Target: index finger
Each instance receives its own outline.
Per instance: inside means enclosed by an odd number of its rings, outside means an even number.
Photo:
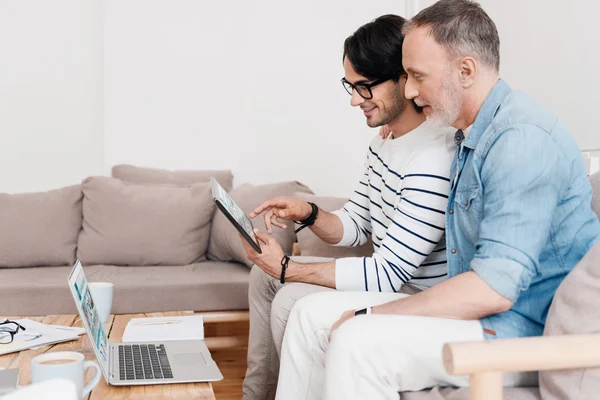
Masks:
[[[269,208],[276,207],[284,208],[288,205],[287,204],[284,199],[278,198],[274,198],[267,200],[260,205],[252,212],[249,215],[250,218],[254,218],[258,215],[262,213],[264,211]]]

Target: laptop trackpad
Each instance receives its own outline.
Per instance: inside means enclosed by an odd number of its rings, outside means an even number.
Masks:
[[[173,359],[172,365],[173,363],[179,367],[205,365],[207,364],[202,354],[203,353],[180,353],[172,355]]]

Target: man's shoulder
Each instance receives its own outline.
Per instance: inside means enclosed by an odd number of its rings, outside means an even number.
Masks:
[[[560,122],[556,116],[525,92],[518,90],[510,90],[500,103],[493,117],[478,141],[475,150],[481,158],[485,158],[486,154],[499,142],[506,142],[501,148],[505,151],[510,152],[517,148],[524,148],[533,152],[539,152],[542,145],[546,152],[564,147],[568,148],[572,152],[575,142],[567,128]],[[500,150],[496,147],[495,151]]]
[[[381,138],[381,137],[378,132],[372,139],[369,144],[369,148],[373,150],[381,148],[382,145],[384,144],[385,140]]]
[[[525,92],[518,90],[511,90],[503,100],[500,105],[490,125],[491,129],[489,133],[499,133],[505,130],[516,128],[535,131],[543,131],[547,133],[551,132],[557,124],[558,120],[556,116]]]

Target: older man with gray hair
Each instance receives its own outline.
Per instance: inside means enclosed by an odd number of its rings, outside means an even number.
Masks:
[[[579,149],[568,131],[555,117],[526,95],[513,90],[499,76],[499,37],[494,23],[477,3],[466,0],[442,0],[417,14],[404,28],[403,65],[408,74],[404,95],[421,106],[429,122],[437,125],[455,127],[457,149],[451,170],[451,186],[446,213],[446,241],[448,280],[414,295],[334,292],[313,294],[297,302],[289,317],[283,344],[277,398],[282,400],[307,399],[398,399],[398,392],[420,390],[437,385],[468,386],[467,376],[450,376],[443,368],[442,347],[446,342],[487,340],[542,335],[551,299],[562,280],[600,238],[600,225],[590,206],[592,193]],[[506,377],[505,385],[528,384],[531,375],[517,374]],[[367,310],[345,310],[357,302],[357,298],[373,302]]]

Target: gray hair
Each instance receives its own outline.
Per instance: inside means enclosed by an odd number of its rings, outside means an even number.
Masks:
[[[464,56],[471,56],[498,72],[500,61],[499,49],[500,45],[499,36],[495,24],[478,3],[470,0],[440,0],[431,6],[424,9],[415,16],[404,26],[403,31],[405,35],[413,29],[420,27],[426,27],[430,29],[430,33],[439,44],[445,48],[449,55],[453,58]]]

